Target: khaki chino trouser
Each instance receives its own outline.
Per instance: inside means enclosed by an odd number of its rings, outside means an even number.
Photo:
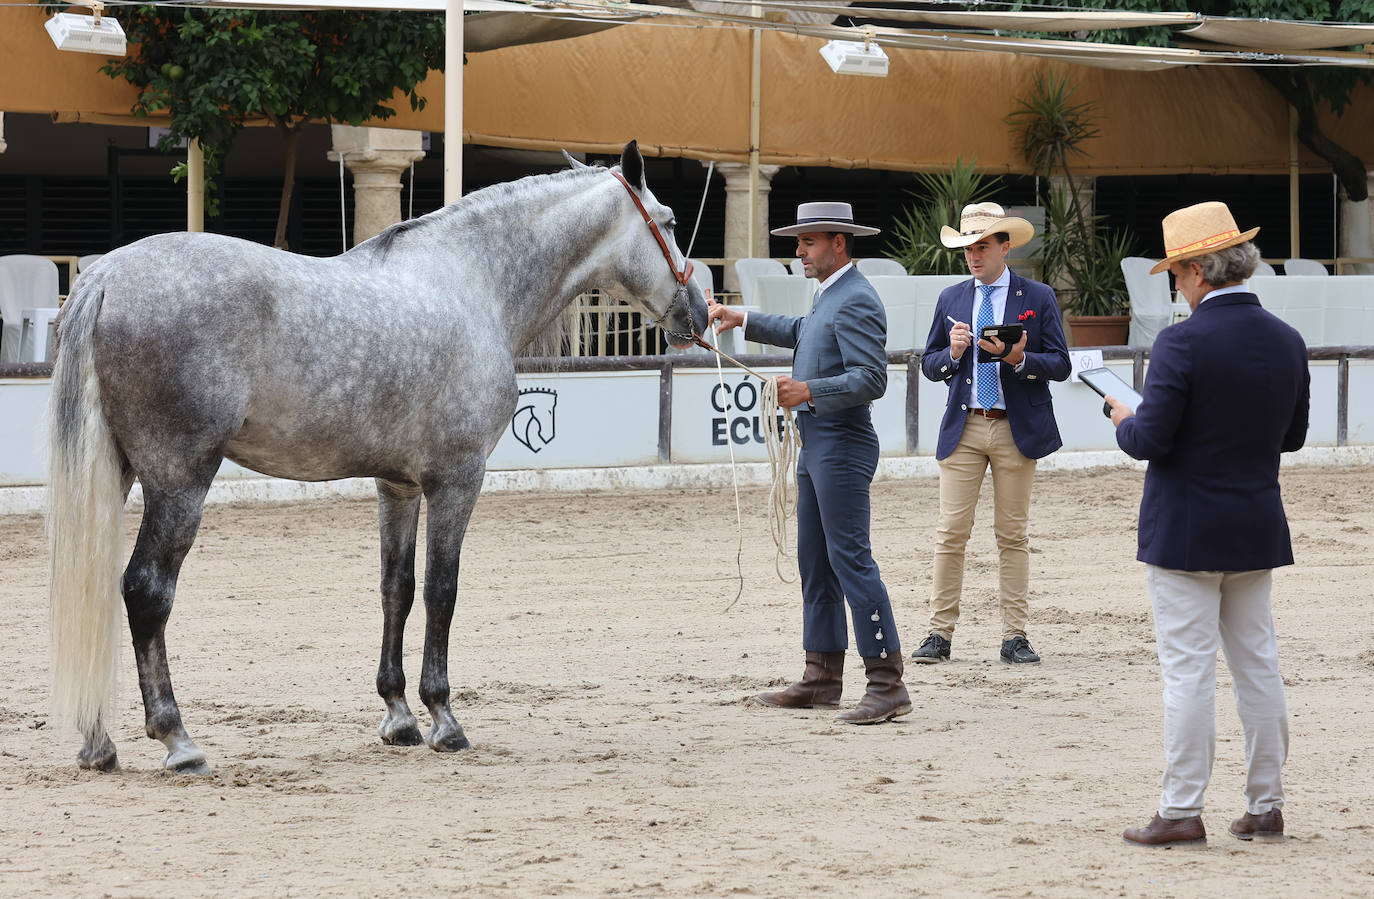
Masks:
[[[1003,640],[1025,635],[1028,621],[1029,560],[1028,520],[1033,478],[1037,462],[1022,455],[1015,445],[1008,418],[990,419],[970,412],[959,443],[949,456],[940,461],[940,511],[934,562],[930,631],[950,640],[958,618],[965,560],[965,549],[974,521],[976,507],[985,472],[991,468],[994,491],[994,533],[999,554],[999,592]]]

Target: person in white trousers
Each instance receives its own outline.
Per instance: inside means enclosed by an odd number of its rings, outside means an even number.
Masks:
[[[1215,755],[1214,704],[1218,647],[1224,649],[1245,734],[1246,760],[1245,813],[1230,824],[1229,833],[1243,840],[1283,837],[1285,798],[1281,774],[1289,743],[1286,705],[1271,607],[1272,568],[1294,562],[1278,479],[1280,454],[1303,446],[1308,425],[1310,382],[1306,346],[1298,332],[1266,311],[1243,285],[1260,261],[1253,230],[1241,233],[1225,204],[1210,201],[1173,212],[1162,222],[1166,256],[1153,271],[1169,270],[1193,311],[1189,318],[1162,331],[1155,341],[1139,407],[1134,410],[1112,397],[1106,398],[1121,450],[1148,463],[1138,528],[1138,560],[1145,562],[1163,680],[1165,768],[1158,812],[1147,825],[1123,832],[1128,844],[1157,847],[1204,843],[1203,798]]]

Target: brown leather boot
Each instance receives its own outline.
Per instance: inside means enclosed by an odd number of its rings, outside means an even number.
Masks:
[[[1257,838],[1263,840],[1278,840],[1284,837],[1284,822],[1281,810],[1276,808],[1259,815],[1248,813],[1230,823],[1229,832],[1238,839],[1249,841]]]
[[[756,699],[766,705],[779,708],[794,709],[820,708],[827,709],[838,708],[843,684],[844,652],[817,652],[807,651],[805,669],[801,680],[781,691],[757,695]]]
[[[887,658],[869,657],[863,659],[867,677],[867,688],[857,707],[836,717],[838,721],[854,724],[875,724],[912,712],[912,705],[902,679],[904,667],[900,653],[890,653]]]
[[[1205,829],[1200,815],[1178,819],[1166,819],[1156,813],[1149,824],[1143,827],[1127,829],[1123,834],[1123,839],[1126,843],[1135,845],[1166,848],[1172,846],[1197,846],[1206,844]]]

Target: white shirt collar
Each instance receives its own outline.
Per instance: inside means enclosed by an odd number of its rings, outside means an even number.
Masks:
[[[1249,288],[1242,284],[1214,289],[1209,292],[1199,301],[1199,305],[1214,297],[1235,293],[1249,292]]]
[[[821,283],[818,289],[818,293],[822,292],[832,285],[850,269],[854,267],[852,261],[840,267]]]
[[[1011,270],[1009,266],[1005,266],[997,279],[990,285],[995,288],[1009,288]],[[981,281],[974,279],[977,285],[984,285]]]

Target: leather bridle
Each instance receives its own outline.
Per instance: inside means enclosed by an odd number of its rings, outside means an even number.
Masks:
[[[669,246],[665,238],[637,194],[622,174],[616,171],[611,171],[612,175],[623,185],[657,241],[666,260],[677,281],[685,287],[690,279],[694,267],[691,259],[686,259],[683,269],[679,270],[673,260]]]
[[[635,191],[624,176],[620,172],[612,170],[611,173],[624,187],[657,241],[665,259],[679,286],[673,300],[665,311],[665,319],[674,306],[681,303],[685,306],[691,333],[682,333],[674,331],[662,322],[657,323],[659,328],[671,336],[709,348],[696,331],[690,312],[687,286],[694,268],[693,262],[686,258],[683,268],[679,269],[674,262],[667,240]]]

